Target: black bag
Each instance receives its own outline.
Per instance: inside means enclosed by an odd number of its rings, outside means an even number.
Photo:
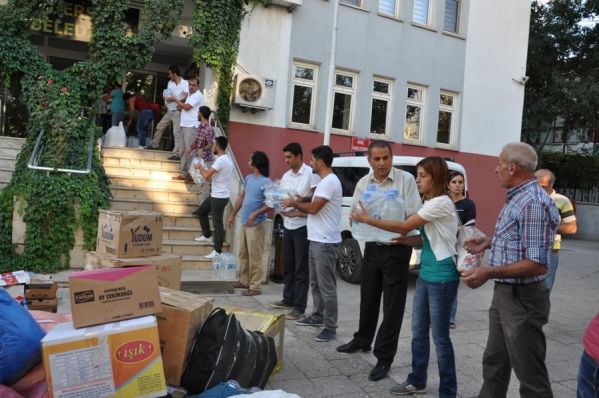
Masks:
[[[278,360],[273,338],[265,336],[260,333],[243,329],[233,314],[227,314],[222,308],[216,308],[210,314],[196,334],[186,364],[181,381],[181,386],[185,388],[189,394],[197,394],[209,389],[221,382],[229,380],[236,380],[243,388],[256,387],[263,388],[276,365]]]

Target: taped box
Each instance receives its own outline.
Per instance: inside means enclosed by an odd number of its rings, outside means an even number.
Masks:
[[[26,298],[27,300],[38,299],[52,299],[56,298],[58,287],[57,283],[52,282],[47,283],[39,283],[26,285],[25,292]]]
[[[244,329],[259,332],[274,339],[277,354],[278,362],[274,370],[276,372],[280,370],[283,365],[284,343],[285,318],[284,314],[265,311],[255,310],[248,308],[233,306],[221,306],[228,313],[233,313]]]
[[[159,343],[157,323],[154,315],[145,317],[76,330],[71,322],[61,323],[47,333],[41,343],[49,398],[98,397],[115,397],[119,398],[140,397],[147,398],[163,396],[167,394]]]
[[[93,270],[107,268],[126,267],[147,265],[156,267],[157,275],[158,285],[164,287],[177,290],[180,290],[181,282],[181,265],[182,261],[181,256],[174,255],[169,253],[161,253],[159,256],[131,258],[112,258],[96,251],[91,251],[86,253],[84,270]]]
[[[99,210],[98,232],[96,250],[114,258],[125,258],[155,256],[161,254],[162,240],[162,214],[157,212],[131,211]]]
[[[151,266],[142,266],[138,267],[114,268],[90,271],[72,272],[69,276],[70,299],[74,325],[76,328],[112,322],[159,313],[161,311],[160,300],[155,268]]]
[[[157,315],[159,334],[166,380],[169,385],[179,386],[181,378],[189,351],[196,333],[212,310],[214,298],[205,298],[195,294],[160,287],[160,298],[163,311]]]

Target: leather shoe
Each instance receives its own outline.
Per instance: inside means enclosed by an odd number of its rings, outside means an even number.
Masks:
[[[168,160],[176,161],[180,161],[180,157],[174,155],[170,157],[169,156]]]
[[[366,352],[370,351],[370,346],[365,347],[365,346],[360,345],[353,340],[351,340],[351,341],[347,343],[337,347],[336,350],[337,352],[346,353],[353,353],[359,350]]]
[[[172,180],[182,181],[186,181],[186,178],[182,176],[179,175],[179,176],[172,177]]]
[[[388,373],[390,368],[390,364],[383,364],[377,363],[377,365],[373,368],[368,377],[369,381],[378,381],[386,377]]]

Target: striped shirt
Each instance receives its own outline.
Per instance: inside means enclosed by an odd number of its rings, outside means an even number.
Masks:
[[[213,144],[215,137],[214,131],[212,126],[208,123],[203,124],[201,122],[196,135],[195,146],[196,148],[200,148],[203,150],[203,154],[202,158],[207,162],[212,162],[214,159],[213,154],[211,148],[206,150],[206,146]]]
[[[550,195],[559,211],[561,220],[561,224],[568,224],[576,221],[576,219],[573,206],[570,200],[566,196],[556,193],[554,189]],[[553,250],[559,250],[561,247],[561,234],[556,234],[554,243]]]
[[[552,247],[555,234],[560,219],[558,210],[549,196],[538,184],[534,178],[514,187],[510,188],[507,193],[507,200],[498,218],[495,228],[489,260],[489,265],[499,267],[509,265],[527,259],[539,264],[547,265],[548,261],[547,256],[548,249]],[[517,284],[528,284],[543,280],[545,275],[516,278],[497,279],[498,282]]]

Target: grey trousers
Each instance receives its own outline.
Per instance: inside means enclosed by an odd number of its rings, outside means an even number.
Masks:
[[[314,320],[323,322],[325,328],[332,330],[336,330],[338,317],[338,307],[335,268],[340,243],[325,243],[310,241],[308,261],[309,261],[310,285],[312,290],[313,304],[313,311],[311,316]]]
[[[158,148],[160,144],[161,139],[165,129],[172,123],[173,134],[174,142],[173,155],[179,156],[179,149],[177,145],[180,145],[181,137],[180,115],[180,111],[168,111],[157,124],[152,141],[150,146],[153,148]]]
[[[546,342],[544,333],[542,329],[547,322],[550,308],[549,291],[545,283],[541,281],[533,284],[519,285],[495,284],[494,293],[491,306],[489,310],[489,333],[486,347],[483,357],[483,383],[479,396],[481,398],[506,398],[512,368],[520,382],[520,396],[524,398],[549,398],[553,396],[545,363],[546,351]]]
[[[190,149],[194,141],[195,141],[198,129],[194,127],[181,127],[181,131],[183,136],[183,150],[180,156],[180,175],[185,177],[189,174],[188,171],[190,163],[192,156],[186,152]]]
[[[199,207],[199,220],[203,235],[207,238],[211,237],[212,233],[210,229],[209,214],[211,214],[214,228],[214,250],[221,254],[223,245],[225,233],[224,226],[224,220],[223,220],[225,208],[229,202],[229,198],[216,198],[210,197],[205,199]]]

